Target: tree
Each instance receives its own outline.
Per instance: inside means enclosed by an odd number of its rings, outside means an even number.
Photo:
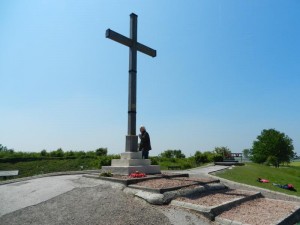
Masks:
[[[167,150],[161,153],[161,157],[166,158],[185,158],[185,155],[180,151],[182,150]]]
[[[95,150],[97,156],[106,156],[107,154],[107,148],[99,148]]]
[[[44,148],[40,153],[40,155],[44,157],[47,156],[47,152]]]
[[[173,153],[175,158],[185,158],[185,155],[180,151],[182,150],[174,150]]]
[[[249,158],[250,154],[250,149],[244,149],[243,151],[243,155],[245,158]]]
[[[59,148],[55,151],[50,152],[51,157],[64,157],[64,150],[63,152],[62,148]]]
[[[224,159],[225,158],[230,158],[231,156],[231,152],[229,148],[227,147],[221,146],[223,147],[215,147],[214,152],[219,155],[222,155]]]
[[[294,148],[292,142],[293,142],[291,138],[290,138],[286,135],[274,129],[268,129],[267,131],[265,128],[253,143],[253,146],[251,152],[251,160],[254,162],[258,163],[262,163],[266,162],[268,158],[272,160],[272,164],[280,165],[278,164],[285,162],[290,162],[290,160],[294,155]],[[274,159],[278,159],[277,163],[273,163]]]
[[[8,150],[6,146],[3,146],[1,143],[0,146],[0,152],[6,152]]]
[[[196,151],[194,156],[195,158],[196,165],[197,164],[206,163],[208,162],[208,158],[207,154],[205,154],[199,151]]]

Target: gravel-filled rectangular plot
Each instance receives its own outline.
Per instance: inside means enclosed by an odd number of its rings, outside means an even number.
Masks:
[[[175,190],[182,189],[182,188],[197,185],[199,185],[199,183],[193,181],[185,180],[181,180],[166,178],[159,178],[161,179],[156,179],[141,181],[133,185],[129,185],[129,187],[130,187],[147,191],[159,193],[163,193]]]
[[[217,217],[220,219],[227,219],[227,220],[240,222],[244,224],[258,225],[262,225],[262,224],[266,225],[281,224],[280,221],[289,216],[293,214],[299,214],[299,206],[297,203],[264,198],[259,198],[254,200],[243,203],[237,207],[233,208],[230,210],[224,212]],[[284,222],[283,224],[290,224]]]
[[[188,177],[175,177],[177,178],[173,178],[171,179],[180,180],[193,181],[203,185],[203,184],[218,183],[220,182],[220,180],[211,178],[198,178],[190,177],[192,178]]]
[[[181,201],[190,203],[200,205],[207,207],[215,206],[223,204],[223,203],[231,201],[237,199],[243,198],[247,196],[249,196],[253,194],[253,192],[246,191],[240,190],[223,190],[225,191],[220,191],[215,193],[211,192],[207,192],[203,193],[195,194],[191,196],[184,197],[180,197],[175,200],[180,201]]]

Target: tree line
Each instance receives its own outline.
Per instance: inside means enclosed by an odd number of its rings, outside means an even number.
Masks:
[[[268,165],[272,165],[276,167],[283,163],[288,163],[293,159],[299,158],[295,152],[292,139],[283,133],[273,129],[264,129],[253,142],[252,149],[244,149],[243,152],[244,157],[248,158],[256,163],[263,163]],[[105,164],[109,164],[109,160],[113,158],[119,158],[119,155],[108,155],[108,151],[107,148],[100,148],[90,151],[64,151],[60,148],[53,151],[42,150],[41,152],[16,152],[12,149],[8,149],[7,147],[0,144],[0,162],[7,162],[30,161],[46,159],[64,159],[87,158],[101,158],[103,161],[106,156]],[[231,157],[231,150],[227,147],[222,146],[220,147],[216,147],[211,151],[195,151],[194,155],[187,157],[185,155],[181,150],[166,150],[157,156],[150,157],[152,164],[157,164],[168,161],[172,163],[178,163],[180,162],[185,164],[185,168],[196,166],[205,163],[220,161]]]
[[[89,151],[82,151],[84,150],[78,151],[65,151],[61,148],[56,149],[58,150],[49,151],[45,150],[45,149],[40,152],[32,152],[14,151],[14,149],[9,149],[1,144],[0,145],[0,162],[12,162],[31,161],[47,159],[66,159],[87,158],[96,158],[108,156],[107,152],[108,154],[107,148],[99,148],[95,150]],[[114,158],[118,158],[118,156],[112,155],[110,155]]]

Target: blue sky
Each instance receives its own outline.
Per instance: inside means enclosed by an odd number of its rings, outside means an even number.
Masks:
[[[293,139],[295,150],[300,154],[300,62],[300,2],[296,0],[282,1],[195,1],[179,1],[175,0],[161,1],[122,1],[36,0],[16,1],[2,0],[0,4],[0,75],[1,91],[0,100],[1,106],[0,115],[1,121],[0,144],[19,151],[28,151],[55,150],[60,147],[66,150],[94,150],[100,147],[107,147],[110,153],[120,153],[125,151],[125,137],[127,133],[128,64],[128,48],[104,37],[108,28],[129,37],[129,15],[133,12],[138,15],[138,41],[157,50],[157,58],[138,53],[137,125],[145,124],[150,134],[153,148],[152,155],[156,155],[167,149],[180,149],[188,156],[199,150],[203,151],[212,150],[217,146],[227,146],[234,152],[240,152],[246,148],[251,148],[253,142],[263,129],[274,128]]]

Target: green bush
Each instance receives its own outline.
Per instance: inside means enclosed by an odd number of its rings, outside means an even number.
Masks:
[[[100,175],[100,176],[107,177],[113,177],[113,174],[109,171],[104,171],[106,172],[102,172]]]
[[[114,159],[120,159],[120,156],[118,155],[106,155],[108,156],[103,156],[99,157],[99,168],[101,168],[103,166],[110,166],[111,164],[111,160]]]
[[[192,164],[189,162],[183,162],[181,165],[181,169],[189,169],[193,168]]]
[[[151,161],[151,165],[159,165],[159,157],[157,156],[153,156],[155,157],[149,157]]]
[[[107,154],[107,148],[99,148],[95,150],[95,152],[97,156],[106,156]]]
[[[198,151],[197,150],[194,156],[194,157],[196,164],[200,165],[201,163],[204,164],[204,163],[217,162],[223,161],[223,159],[222,155],[218,154],[214,152],[206,151],[202,153],[203,152]]]
[[[199,151],[196,151],[195,155],[194,156],[196,164],[200,165],[202,163],[207,163],[208,161],[208,155],[203,153]]]
[[[222,162],[223,160],[223,156],[221,155],[215,154],[213,157],[213,162]]]

